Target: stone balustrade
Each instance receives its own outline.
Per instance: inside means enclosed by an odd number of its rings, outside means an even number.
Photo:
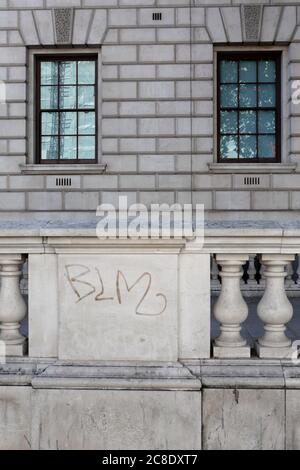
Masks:
[[[180,239],[97,239],[94,228],[40,228],[24,229],[16,235],[13,229],[5,230],[0,237],[0,338],[8,356],[23,356],[69,360],[123,360],[166,361],[191,360],[211,357],[211,310],[210,302],[211,290],[219,294],[212,311],[221,331],[213,342],[212,355],[216,358],[250,358],[251,354],[263,358],[289,358],[294,353],[292,341],[286,334],[286,326],[293,317],[293,309],[287,293],[299,285],[300,230],[276,228],[233,228],[215,227],[206,229],[203,245],[198,238]],[[257,338],[253,347],[240,329],[248,316],[248,307],[244,297],[249,291],[261,297],[256,310],[257,320],[264,325],[264,334]],[[20,324],[26,315],[27,307],[22,294],[27,291],[23,276],[20,288],[21,271],[26,261],[25,275],[28,279],[28,341],[20,331]]]

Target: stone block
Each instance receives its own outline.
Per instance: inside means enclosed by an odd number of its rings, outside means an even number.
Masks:
[[[28,260],[28,278],[29,286],[28,290],[29,294],[28,301],[29,329],[29,356],[45,358],[48,357],[57,357],[58,353],[58,305],[57,272],[57,256],[53,254],[30,254]],[[51,282],[48,281],[51,277]]]
[[[134,45],[116,45],[110,46],[105,44],[102,48],[102,59],[103,63],[118,63],[135,62],[137,58],[137,47]]]
[[[250,210],[250,191],[216,191],[216,202],[215,202],[217,210]]]
[[[139,48],[139,60],[142,62],[152,62],[156,63],[161,62],[171,62],[175,60],[175,49],[173,45],[140,45]]]
[[[163,99],[174,98],[175,94],[175,89],[174,82],[166,81],[157,82],[149,81],[145,82],[139,82],[139,94],[140,98],[149,99]]]
[[[40,192],[28,192],[28,210],[39,210],[43,211],[52,210],[62,210],[62,194],[59,192]]]
[[[179,346],[179,358],[184,359],[210,358],[210,259],[210,255],[204,254],[188,253],[180,254],[179,263]]]
[[[137,96],[137,87],[136,83],[132,82],[103,82],[102,89],[103,99],[111,99],[115,100],[122,99],[135,99]]]
[[[11,211],[15,210],[17,211],[21,211],[25,210],[25,193],[21,192],[7,192],[1,194],[0,203],[0,210],[3,211]]]
[[[203,445],[204,449],[215,450],[280,450],[284,449],[284,431],[285,425],[284,406],[284,390],[265,390],[229,389],[225,390],[219,389],[205,389],[203,392]]]
[[[172,361],[178,358],[177,336],[178,332],[177,319],[177,256],[169,254],[154,255],[111,254],[107,255],[59,255],[59,285],[63,287],[59,292],[59,358],[74,360],[147,360]]]
[[[65,195],[65,209],[70,210],[84,210],[84,211],[88,210],[96,212],[99,202],[99,192],[67,192]]]
[[[11,386],[0,386],[0,436],[1,434],[0,447],[1,450],[29,450],[32,448],[31,441],[31,387]]]
[[[33,424],[36,435],[36,448],[44,450],[99,449],[113,449],[117,450],[140,449],[166,450],[173,449],[201,449],[201,397],[200,392],[168,391],[158,391],[78,390],[36,390],[33,397],[37,411]],[[49,415],[56,418],[49,421]]]
[[[137,24],[137,13],[135,9],[125,9],[117,8],[119,9],[115,9],[109,10],[108,21],[109,26],[133,26]]]
[[[280,191],[258,191],[253,193],[253,209],[258,210],[279,210],[288,209],[289,205],[289,196],[288,192]]]

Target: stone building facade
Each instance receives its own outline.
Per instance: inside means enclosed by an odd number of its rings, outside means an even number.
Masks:
[[[293,83],[299,79],[299,7],[296,2],[172,0],[117,1],[71,0],[65,2],[50,0],[29,1],[6,0],[0,4],[1,52],[0,77],[6,85],[6,102],[1,105],[0,167],[1,173],[1,217],[25,215],[45,218],[50,210],[53,217],[81,217],[94,213],[98,203],[115,201],[119,194],[128,195],[129,201],[149,204],[153,202],[182,203],[193,201],[205,204],[208,218],[213,211],[222,212],[222,217],[232,218],[235,214],[227,211],[243,212],[242,218],[257,218],[262,210],[266,219],[270,211],[281,211],[281,217],[296,218],[300,203],[298,164],[300,152],[298,105],[292,103]],[[218,50],[247,51],[280,51],[282,63],[282,103],[281,155],[279,163],[221,164],[217,162],[216,77],[216,63]],[[35,137],[34,114],[35,98],[34,57],[40,54],[61,54],[66,53],[94,53],[98,55],[99,76],[98,111],[98,148],[96,166],[38,166],[34,143]],[[70,186],[63,186],[62,176],[70,178]]]
[[[5,361],[0,351],[0,448],[63,449],[88,448],[193,449],[300,449],[299,366],[291,342],[300,336],[293,324],[285,333],[294,311],[286,296],[284,278],[300,249],[299,213],[300,186],[300,0],[0,0],[0,346],[6,349]],[[95,232],[96,210],[100,203],[118,204],[118,196],[127,196],[129,203],[203,204],[207,223],[204,241],[195,236],[178,239],[98,239]],[[239,334],[248,310],[241,294],[242,265],[249,270],[248,284],[256,291],[256,254],[262,267],[258,280],[262,298],[256,312],[262,324],[253,341]],[[28,265],[28,332],[19,329],[27,310],[18,284],[24,260]],[[213,310],[221,332],[218,338],[211,337],[210,286],[221,294]],[[289,272],[289,289],[296,290],[293,274]]]

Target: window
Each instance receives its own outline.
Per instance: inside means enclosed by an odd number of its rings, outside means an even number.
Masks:
[[[56,163],[95,163],[97,154],[97,110],[96,106],[97,98],[97,60],[95,56],[82,55],[77,57],[71,56],[41,56],[36,59],[37,82],[36,111],[36,145],[37,163]]]
[[[218,53],[218,162],[280,162],[280,118],[281,114],[280,107],[281,92],[280,87],[281,78],[280,61],[280,54],[276,53],[248,53],[244,54],[230,53]]]

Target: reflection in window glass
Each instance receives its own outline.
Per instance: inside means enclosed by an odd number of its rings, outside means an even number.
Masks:
[[[43,58],[39,60],[39,91],[40,97],[38,101],[37,118],[39,122],[40,139],[39,144],[40,149],[39,154],[41,161],[53,160],[62,161],[96,161],[96,110],[95,106],[96,84],[96,59],[82,57],[66,59],[58,56],[57,58],[48,60]]]
[[[278,160],[276,149],[281,148],[277,141],[280,137],[280,114],[276,97],[280,95],[280,78],[278,70],[280,56],[276,53],[270,54],[261,54],[247,53],[240,56],[236,53],[230,53],[226,56],[223,52],[219,61],[218,106],[218,126],[219,138],[218,145],[219,159],[247,161]]]

